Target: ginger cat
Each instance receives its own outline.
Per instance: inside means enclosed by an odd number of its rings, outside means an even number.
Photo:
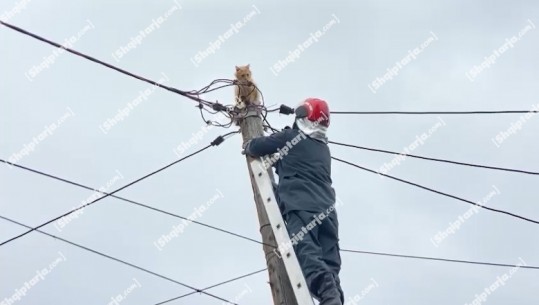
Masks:
[[[254,105],[259,105],[258,94],[259,93],[253,80],[252,75],[249,63],[245,66],[235,66],[236,70],[235,75],[236,79],[239,83],[239,85],[235,87],[235,93],[236,107],[243,108],[247,105],[253,104]]]

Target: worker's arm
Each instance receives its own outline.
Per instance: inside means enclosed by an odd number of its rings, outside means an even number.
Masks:
[[[286,131],[282,131],[273,134],[269,136],[264,136],[252,139],[246,143],[245,149],[245,153],[254,157],[258,157],[275,153],[279,150],[286,146],[288,141]]]

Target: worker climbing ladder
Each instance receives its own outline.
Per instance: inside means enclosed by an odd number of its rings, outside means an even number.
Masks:
[[[272,294],[275,305],[314,305],[313,301],[297,258],[292,246],[289,235],[276,200],[272,187],[273,177],[271,170],[266,168],[260,158],[254,158],[246,156],[257,210],[267,263]],[[246,112],[238,118],[244,143],[253,138],[263,136],[263,132],[260,107],[249,107]],[[277,249],[272,245],[281,246]]]

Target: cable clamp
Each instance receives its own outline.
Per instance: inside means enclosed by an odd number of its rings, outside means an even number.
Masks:
[[[215,140],[211,142],[212,147],[213,146],[217,146],[221,144],[225,140],[223,136],[218,136]]]
[[[218,111],[228,111],[227,107],[217,102],[216,102],[212,104],[212,109]]]
[[[279,109],[279,113],[288,115],[293,114],[294,114],[295,111],[294,108],[289,107],[283,104],[282,104]]]

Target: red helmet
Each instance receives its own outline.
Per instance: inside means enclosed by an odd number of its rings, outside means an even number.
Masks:
[[[309,121],[316,122],[324,126],[328,127],[329,125],[330,111],[326,101],[316,98],[307,98],[303,103],[303,104],[295,109],[296,118],[301,118],[306,117]]]

